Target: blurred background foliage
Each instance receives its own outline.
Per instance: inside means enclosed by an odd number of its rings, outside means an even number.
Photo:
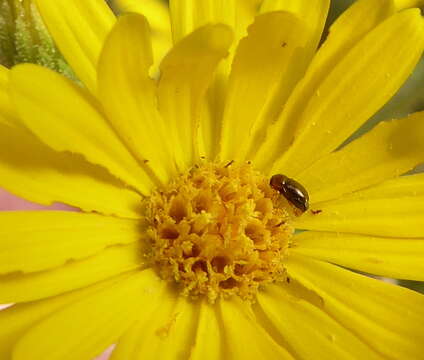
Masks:
[[[32,0],[0,0],[0,63],[8,67],[24,62],[36,63],[53,69],[71,78],[75,78],[70,68],[59,52],[42,21]],[[350,139],[351,140],[368,131],[380,121],[390,119],[402,117],[410,113],[424,109],[424,60],[422,59],[411,76],[395,96],[376,114],[355,133]],[[328,34],[328,29],[337,17],[355,1],[353,0],[333,0],[323,38]],[[401,285],[424,293],[424,282],[408,281],[399,281]],[[106,0],[115,12],[120,12],[115,0]],[[424,164],[417,168],[415,172],[424,171]],[[126,0],[130,1],[145,1],[143,0]],[[166,3],[166,0],[158,0]],[[87,1],[85,0],[73,0],[77,1]]]
[[[70,68],[56,47],[47,30],[32,0],[0,0],[0,63],[8,67],[25,62],[35,63],[55,70],[71,78],[75,78]]]

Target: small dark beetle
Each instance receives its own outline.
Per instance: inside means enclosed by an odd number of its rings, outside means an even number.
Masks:
[[[271,177],[270,182],[270,186],[281,194],[293,205],[298,209],[304,212],[308,209],[309,205],[309,197],[308,193],[304,187],[296,181],[284,175],[280,174],[276,174]]]

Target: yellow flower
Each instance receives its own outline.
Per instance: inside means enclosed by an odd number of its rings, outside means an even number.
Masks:
[[[264,1],[257,16],[241,1],[170,1],[174,45],[161,62],[159,80],[148,77],[153,61],[148,23],[142,15],[128,14],[116,19],[102,0],[38,0],[39,9],[57,44],[85,87],[41,66],[27,64],[0,70],[0,185],[20,196],[46,205],[58,201],[80,208],[83,212],[6,212],[0,214],[0,303],[17,303],[0,314],[0,353],[3,360],[88,360],[113,343],[117,344],[111,359],[422,359],[424,300],[423,295],[355,273],[345,268],[401,279],[424,280],[424,175],[400,176],[424,161],[424,112],[379,124],[368,133],[342,147],[347,138],[390,99],[412,71],[424,49],[424,23],[415,1],[359,0],[334,23],[328,37],[317,51],[329,4],[327,0]],[[280,173],[298,181],[269,185],[270,177]],[[310,195],[310,210],[302,212],[307,200],[302,185]]]

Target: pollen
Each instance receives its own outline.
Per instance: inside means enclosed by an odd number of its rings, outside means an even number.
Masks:
[[[151,257],[155,268],[163,279],[178,283],[184,295],[194,298],[205,296],[212,302],[221,297],[225,298],[236,294],[244,299],[253,300],[258,289],[267,283],[286,280],[286,272],[283,261],[287,254],[293,231],[290,220],[294,217],[292,209],[281,195],[269,185],[269,178],[256,171],[250,163],[227,162],[225,163],[206,163],[195,166],[186,173],[178,177],[165,188],[154,191],[148,200],[147,215],[150,226],[148,233],[151,244]]]

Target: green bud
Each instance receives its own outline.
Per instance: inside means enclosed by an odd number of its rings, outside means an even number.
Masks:
[[[63,74],[71,78],[75,79],[73,72],[55,45],[46,27],[43,22],[34,2],[31,0],[0,0],[0,63],[8,67],[21,63],[35,63],[50,68]]]

